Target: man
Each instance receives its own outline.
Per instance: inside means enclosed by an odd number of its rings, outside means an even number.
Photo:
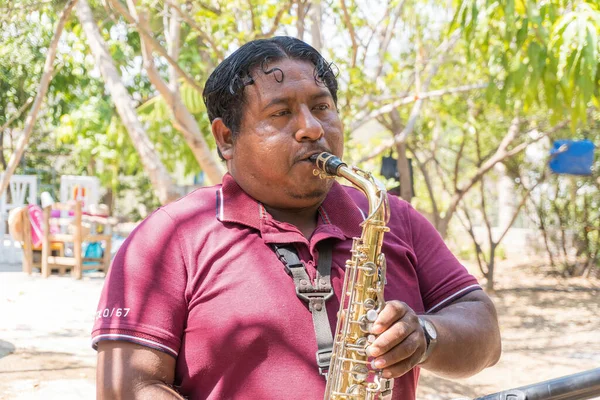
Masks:
[[[333,331],[346,260],[350,257],[351,237],[359,236],[367,199],[357,190],[315,177],[309,156],[324,151],[343,156],[343,132],[337,109],[337,82],[327,62],[309,45],[287,36],[247,43],[220,64],[207,81],[204,96],[216,143],[229,171],[219,186],[201,189],[153,213],[130,235],[113,262],[96,315],[92,341],[98,350],[98,397],[109,399],[237,399],[322,399],[326,381],[316,366],[317,339],[308,305],[296,297],[294,284],[271,245],[292,243],[312,280],[315,276],[320,242],[332,243],[331,281],[335,294],[325,305]],[[467,377],[497,362],[501,350],[495,307],[473,279],[451,254],[433,227],[406,203],[390,195],[391,209],[390,230],[384,237],[383,251],[388,261],[386,304],[371,329],[378,337],[367,349],[375,368],[383,369],[384,377],[396,377],[393,399],[414,399],[420,366],[448,377]],[[421,324],[426,322],[431,330],[427,336]]]

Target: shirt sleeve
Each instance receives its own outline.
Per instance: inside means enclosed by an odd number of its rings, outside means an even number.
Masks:
[[[140,224],[128,237],[117,253],[105,281],[95,318],[95,322],[92,333],[92,346],[96,349],[99,341],[106,340],[128,341],[156,349],[177,357],[185,324],[187,312],[187,303],[185,294],[187,275],[176,224],[166,211],[159,209]]]
[[[430,313],[438,311],[455,300],[472,291],[481,289],[476,278],[469,273],[448,248],[440,234],[429,221],[407,202],[406,210],[412,238],[413,249],[416,257],[416,270],[419,281],[420,290],[426,312]]]

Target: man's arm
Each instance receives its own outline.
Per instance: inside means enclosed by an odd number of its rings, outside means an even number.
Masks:
[[[500,357],[501,346],[499,329],[495,307],[487,295],[481,289],[469,293],[456,300],[436,313],[423,316],[435,325],[437,332],[437,343],[422,367],[449,378],[462,378],[470,376],[496,363]],[[397,377],[403,375],[417,365],[426,349],[426,340],[417,316],[413,310],[403,302],[390,301],[381,312],[372,329],[373,334],[380,334],[367,351],[376,358],[374,366],[378,368],[384,368],[384,377]],[[376,363],[380,360],[386,361],[383,366]]]
[[[123,399],[184,400],[171,386],[174,380],[175,368],[176,361],[174,357],[163,352],[136,344],[123,341],[100,341],[98,345],[97,372],[97,400],[118,400]]]

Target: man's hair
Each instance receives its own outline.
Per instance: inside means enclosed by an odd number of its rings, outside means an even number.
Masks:
[[[330,63],[325,60],[318,51],[306,43],[296,38],[284,36],[273,37],[273,38],[256,40],[246,43],[233,53],[217,66],[206,82],[203,93],[203,97],[211,124],[215,118],[221,118],[226,126],[231,130],[234,138],[238,135],[244,110],[244,88],[254,83],[252,73],[259,71],[265,74],[272,74],[278,82],[282,82],[284,78],[284,73],[281,69],[269,67],[269,64],[286,58],[290,59],[310,62],[315,66],[314,75],[317,84],[327,87],[336,105],[338,84]]]

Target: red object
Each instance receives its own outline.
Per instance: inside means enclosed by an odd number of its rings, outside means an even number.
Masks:
[[[31,230],[32,246],[36,248],[42,246],[43,236],[43,212],[42,208],[36,205],[28,205],[29,216],[31,225]]]
[[[43,238],[43,211],[41,207],[37,205],[29,205],[28,208],[29,215],[31,226],[32,245],[34,248],[38,248],[42,246]],[[51,225],[50,228],[50,233],[55,234],[59,232],[59,227]]]
[[[295,243],[299,254],[314,279],[317,258],[315,243],[325,239],[334,239],[332,282],[336,295],[326,303],[333,332],[345,262],[350,256],[351,238],[361,234],[362,210],[368,209],[366,198],[359,191],[335,183],[322,206],[317,228],[309,241],[292,225],[273,220],[262,205],[243,192],[230,175],[225,175],[223,186],[203,188],[153,213],[128,238],[115,257],[102,293],[92,334],[94,347],[99,340],[124,340],[159,349],[177,358],[176,383],[184,395],[192,399],[317,399],[323,396],[326,380],[318,374],[315,357],[316,341],[311,314],[304,303],[296,297],[293,283],[268,243]],[[450,252],[435,229],[406,202],[390,195],[391,209],[390,232],[385,235],[383,250],[388,260],[386,300],[398,299],[404,301],[417,312],[432,311],[470,291],[480,289],[476,281]],[[414,399],[419,369],[415,369],[395,381],[394,399]]]

